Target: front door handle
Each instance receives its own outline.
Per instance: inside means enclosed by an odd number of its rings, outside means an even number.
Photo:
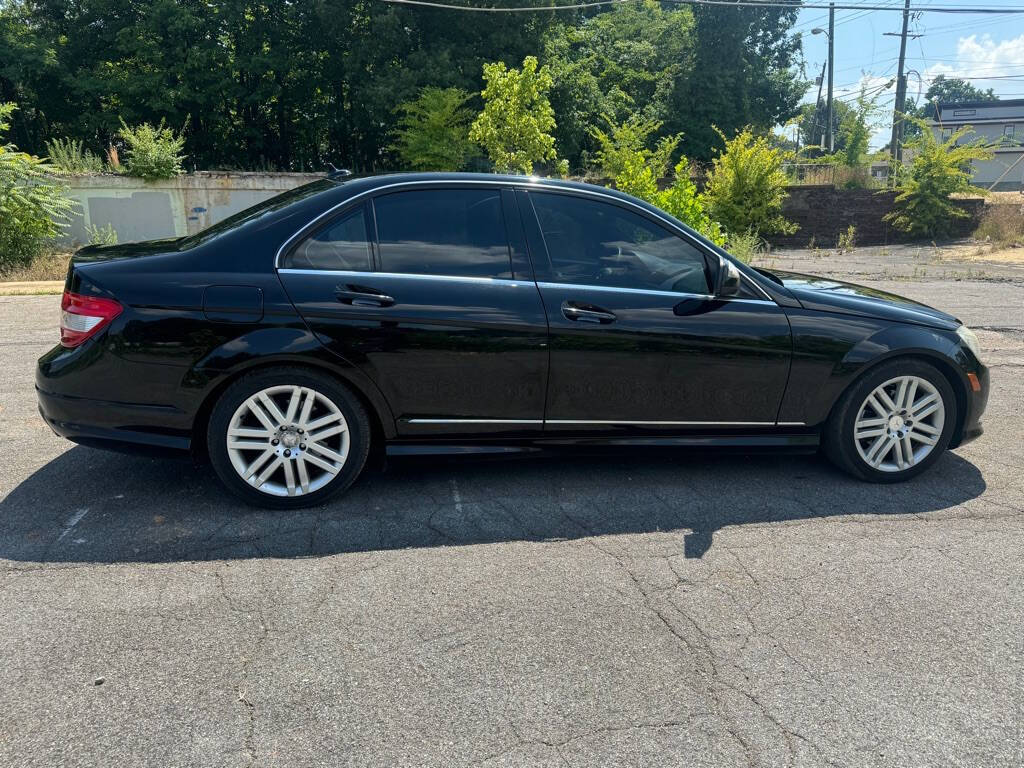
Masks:
[[[336,286],[335,295],[338,301],[356,306],[377,307],[385,307],[392,306],[395,302],[394,298],[369,287],[350,284]]]
[[[614,322],[617,318],[615,314],[595,305],[566,301],[561,304],[561,310],[564,317],[569,320],[599,324],[606,324]]]

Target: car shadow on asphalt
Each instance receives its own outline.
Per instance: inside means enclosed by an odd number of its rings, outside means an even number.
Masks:
[[[224,492],[209,468],[186,461],[133,457],[75,446],[39,469],[0,502],[0,558],[23,562],[72,563],[166,562],[263,557],[301,557],[422,547],[454,546],[513,541],[538,541],[657,532],[682,532],[686,557],[700,557],[712,547],[715,532],[721,528],[850,515],[914,516],[955,507],[979,496],[987,487],[979,469],[955,453],[946,453],[929,472],[907,483],[875,486],[846,477],[818,456],[708,455],[678,451],[621,455],[539,457],[497,461],[454,459],[405,459],[367,472],[344,496],[318,508],[286,512],[250,508]]]

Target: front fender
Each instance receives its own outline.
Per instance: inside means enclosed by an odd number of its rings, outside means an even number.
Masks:
[[[869,368],[896,357],[913,356],[930,360],[947,373],[955,377],[958,397],[964,394],[969,386],[965,370],[967,360],[961,344],[955,332],[925,326],[865,318],[814,315],[804,312],[790,314],[794,332],[794,356],[791,377],[779,416],[779,422],[799,422],[813,427],[825,422],[838,398]]]

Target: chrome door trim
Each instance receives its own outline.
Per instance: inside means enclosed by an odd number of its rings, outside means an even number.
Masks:
[[[408,418],[399,420],[409,424],[506,424],[539,425],[545,422],[541,419],[468,419],[464,418],[454,419],[422,418]]]
[[[410,424],[525,424],[534,425],[538,424],[565,425],[602,425],[613,426],[617,425],[636,426],[753,426],[763,427],[784,426],[807,426],[802,422],[721,421],[657,421],[611,420],[517,419],[482,419],[460,418],[453,419],[435,418],[409,418],[400,420]]]

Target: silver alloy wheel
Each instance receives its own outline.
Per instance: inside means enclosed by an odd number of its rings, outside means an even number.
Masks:
[[[327,397],[314,389],[292,385],[280,385],[264,389],[248,398],[237,408],[230,421],[226,438],[228,453],[233,467],[243,480],[260,491],[274,496],[293,496],[310,494],[325,486],[340,472],[348,457],[350,440],[347,421],[339,408]]]
[[[914,466],[930,454],[942,434],[945,416],[945,409],[942,395],[928,380],[915,376],[901,376],[886,381],[871,392],[860,407],[854,429],[854,442],[861,458],[872,468],[885,472],[900,472]]]

